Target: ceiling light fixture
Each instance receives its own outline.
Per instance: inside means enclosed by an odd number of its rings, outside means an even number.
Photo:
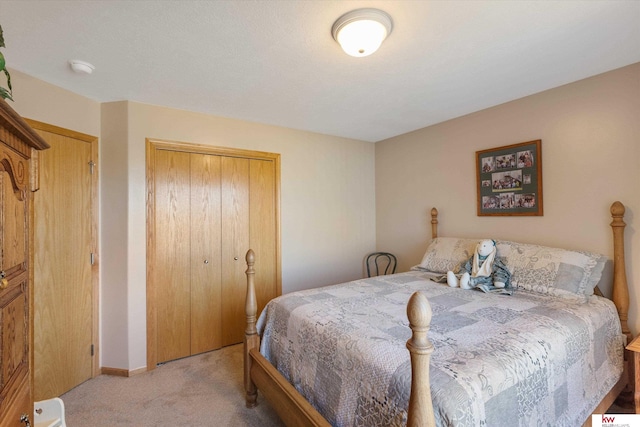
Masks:
[[[392,32],[393,24],[391,17],[385,12],[377,9],[369,8],[364,8],[352,11],[343,15],[333,24],[332,31],[333,38],[338,42],[347,54],[356,57],[362,57],[367,56],[375,52],[386,38]]]
[[[79,73],[91,74],[95,68],[93,65],[87,62],[78,60],[70,60],[69,63],[71,67],[74,72]]]

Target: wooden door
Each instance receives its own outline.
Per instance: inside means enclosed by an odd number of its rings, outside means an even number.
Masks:
[[[244,259],[245,255],[249,248],[249,159],[244,158],[222,157],[222,164],[222,280],[222,320],[223,346],[239,343],[243,341],[246,321],[245,314],[246,278],[245,274],[246,266]]]
[[[32,406],[31,397],[29,330],[30,321],[29,306],[27,234],[28,226],[28,207],[26,190],[22,181],[22,189],[16,185],[20,179],[25,180],[24,174],[29,170],[25,160],[10,154],[3,146],[0,151],[0,320],[0,426],[18,426],[21,414],[30,414]],[[22,173],[22,178],[16,173]]]
[[[147,140],[147,186],[148,190],[147,243],[147,370],[154,369],[157,363],[207,351],[242,341],[245,327],[244,300],[246,292],[245,253],[255,243],[258,252],[263,258],[260,263],[264,268],[258,276],[265,281],[265,288],[260,285],[259,304],[263,305],[270,299],[280,294],[279,218],[278,209],[279,155],[275,154],[197,145]]]
[[[222,302],[221,295],[221,185],[221,156],[198,154],[190,154],[191,165],[190,196],[190,215],[191,301],[191,354],[197,354],[222,347],[222,327],[220,319]]]
[[[95,350],[97,317],[96,309],[97,301],[97,281],[95,219],[96,152],[97,138],[43,124],[31,123],[51,148],[40,155],[40,189],[34,196],[34,397],[37,401],[59,396],[94,376],[97,369]]]
[[[256,293],[258,313],[260,313],[269,300],[280,294],[278,287],[278,273],[277,269],[278,263],[278,243],[275,237],[279,235],[276,218],[277,212],[277,169],[274,161],[252,159],[250,163],[249,192],[250,214],[249,229],[250,241],[249,245],[256,255],[256,271],[255,280],[260,286],[256,287]],[[244,305],[244,295],[241,301]]]
[[[156,239],[155,256],[151,268],[154,278],[157,307],[157,351],[158,363],[191,355],[190,333],[191,329],[190,307],[191,303],[190,216],[190,154],[163,150],[158,150],[155,156],[155,235]]]
[[[153,272],[157,284],[156,291],[158,314],[157,326],[158,348],[158,363],[212,350],[221,346],[220,243],[221,216],[220,207],[220,156],[159,150],[155,158],[155,218],[157,242]]]

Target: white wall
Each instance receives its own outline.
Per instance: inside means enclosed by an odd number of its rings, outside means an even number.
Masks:
[[[129,231],[126,220],[129,207],[127,195],[129,190],[128,151],[128,115],[127,102],[103,103],[101,111],[102,129],[100,142],[99,171],[101,194],[101,214],[100,266],[101,346],[100,366],[116,368],[128,369],[132,350],[136,346],[131,344],[130,327],[133,317],[129,314],[132,301],[129,292],[128,272],[129,258],[128,243]]]
[[[100,136],[100,103],[37,79],[16,70],[10,69],[14,102],[8,101],[9,105],[23,117],[94,136]]]
[[[640,63],[616,70],[380,142],[376,143],[376,200],[378,249],[398,253],[401,268],[405,270],[419,262],[430,239],[429,209],[437,207],[440,213],[440,235],[449,236],[499,238],[602,253],[612,258],[613,252],[609,206],[618,199],[626,205],[626,258],[631,298],[630,325],[634,334],[640,331],[638,308],[640,293],[640,236],[637,222],[640,202]],[[476,184],[475,151],[538,139],[542,139],[544,217],[476,217]]]

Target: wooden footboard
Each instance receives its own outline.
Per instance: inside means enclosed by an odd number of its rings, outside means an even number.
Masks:
[[[260,340],[256,327],[257,315],[257,308],[254,279],[255,275],[255,253],[250,249],[246,255],[247,268],[246,325],[244,343],[244,382],[246,394],[246,406],[250,408],[257,405],[257,390],[260,389],[286,426],[331,426],[322,416],[259,352]],[[435,427],[429,382],[429,362],[433,347],[427,338],[432,312],[427,297],[416,291],[407,304],[407,314],[412,332],[412,336],[407,342],[407,347],[410,352],[412,369],[412,382],[407,425],[414,427]]]
[[[256,327],[257,305],[255,293],[254,271],[255,255],[251,248],[246,255],[247,268],[246,272],[247,278],[246,317],[247,325],[245,330],[244,347],[244,380],[246,395],[246,407],[254,407],[257,403],[257,390],[260,389],[286,426],[331,426],[317,411],[259,352],[260,340]]]
[[[254,267],[255,257],[253,250],[249,250],[246,255],[247,269],[246,325],[244,343],[244,382],[246,393],[246,407],[254,407],[257,403],[257,391],[260,390],[287,426],[329,426],[329,424],[318,412],[259,352],[260,340],[256,327],[257,315],[257,304],[254,279],[255,273]],[[407,347],[410,352],[412,371],[412,380],[408,414],[408,426],[435,427],[435,422],[430,390],[429,369],[430,356],[434,349],[427,337],[432,314],[428,299],[422,294],[417,292],[412,295],[407,306],[407,313],[413,336],[407,341]],[[627,325],[629,298],[624,255],[624,206],[618,201],[611,206],[614,252],[613,301],[617,308],[623,332],[628,338],[630,343],[631,334]],[[628,382],[627,363],[623,376],[597,407],[595,413],[604,413]],[[438,212],[434,207],[431,212],[432,238],[437,237]],[[591,417],[584,424],[590,425]]]

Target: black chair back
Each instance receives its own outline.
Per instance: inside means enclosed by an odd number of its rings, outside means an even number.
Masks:
[[[381,275],[394,274],[396,270],[397,262],[395,255],[387,252],[375,252],[368,255],[366,259],[367,277],[377,276]],[[372,270],[376,273],[372,276]]]

